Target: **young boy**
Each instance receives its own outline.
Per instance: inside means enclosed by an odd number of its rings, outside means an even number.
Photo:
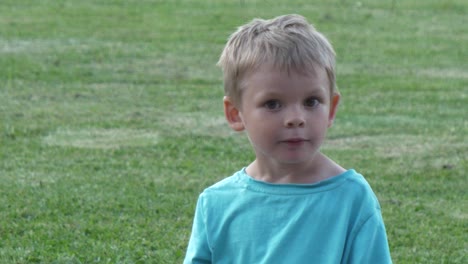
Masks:
[[[386,233],[378,201],[365,179],[353,169],[346,170],[320,152],[327,130],[334,121],[340,98],[335,82],[335,53],[328,40],[302,17],[298,15],[287,15],[268,20],[256,19],[240,28],[230,37],[218,63],[223,70],[225,91],[224,108],[226,118],[233,131],[246,131],[256,156],[253,162],[233,175],[204,190],[198,201],[190,240],[184,263],[294,264],[309,263],[370,263],[374,264],[391,263]]]

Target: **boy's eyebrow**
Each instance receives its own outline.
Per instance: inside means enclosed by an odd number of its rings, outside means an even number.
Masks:
[[[254,96],[254,97],[261,98],[263,99],[268,98],[272,99],[281,97],[287,94],[287,90],[283,90],[279,91],[265,91],[261,92]]]
[[[272,91],[268,90],[267,91],[263,91],[257,95],[260,97],[272,97],[272,98],[284,96],[284,95],[288,94],[288,92],[287,88],[276,91],[277,90]],[[309,90],[306,92],[308,96],[321,95],[328,92],[328,87],[316,86],[318,87],[314,87],[314,89]]]

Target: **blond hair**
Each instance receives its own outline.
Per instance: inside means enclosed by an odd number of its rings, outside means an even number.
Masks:
[[[319,32],[303,17],[299,15],[292,14],[277,17],[270,20],[256,19],[240,27],[230,37],[222,53],[217,65],[222,68],[224,77],[224,87],[225,95],[230,97],[235,103],[240,103],[243,85],[242,80],[248,74],[253,72],[263,65],[271,65],[283,71],[293,71],[304,74],[314,72],[314,67],[318,66],[324,68],[328,76],[331,94],[336,91],[335,68],[335,53],[329,41]]]

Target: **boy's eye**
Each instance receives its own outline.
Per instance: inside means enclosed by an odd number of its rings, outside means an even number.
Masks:
[[[308,107],[315,107],[319,104],[319,100],[316,98],[308,98],[304,103],[305,106]]]
[[[280,108],[281,107],[281,103],[277,100],[268,100],[268,101],[264,103],[264,107],[265,107],[270,110],[276,110]]]

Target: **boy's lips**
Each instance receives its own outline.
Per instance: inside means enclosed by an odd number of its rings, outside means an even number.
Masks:
[[[289,142],[296,142],[305,141],[305,139],[301,138],[294,138],[290,139],[287,139],[284,141]]]
[[[279,142],[290,144],[299,144],[305,142],[309,141],[308,140],[303,138],[287,138],[289,139],[282,140]]]

